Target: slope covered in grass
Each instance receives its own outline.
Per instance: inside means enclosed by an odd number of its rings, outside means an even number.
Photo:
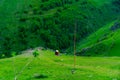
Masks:
[[[105,1],[97,0],[4,0],[0,1],[0,28],[0,55],[5,53],[5,56],[11,56],[11,52],[14,51],[19,52],[30,48],[34,48],[40,46],[53,49],[59,49],[63,50],[63,51],[69,47],[73,44],[73,39],[74,29],[75,23],[77,26],[77,39],[80,41],[84,38],[88,36],[90,34],[94,32],[101,27],[106,24],[116,19],[120,13],[119,2],[118,0],[103,0]],[[63,33],[65,34],[60,34]]]
[[[15,76],[16,73],[17,75],[17,79],[20,80],[119,80],[120,78],[120,62],[119,57],[76,57],[76,69],[74,74],[71,73],[72,68],[73,70],[73,64],[74,58],[73,56],[63,55],[59,56],[55,56],[53,51],[49,50],[41,50],[39,51],[40,55],[36,58],[35,58],[31,55],[29,53],[25,53],[22,55],[17,56],[15,57],[3,59],[0,60],[0,64],[3,64],[1,65],[0,66],[0,80],[14,80]],[[23,67],[29,62],[31,61],[31,62],[24,70]],[[22,73],[18,75],[19,71],[20,73],[22,68],[23,69]]]
[[[109,24],[106,25],[94,33],[92,34],[84,40],[78,44],[78,50],[77,48],[78,52],[78,55],[84,55],[89,56],[93,55],[96,56],[94,55],[109,56],[120,56],[119,50],[120,44],[120,21],[118,20],[116,21],[114,21]]]

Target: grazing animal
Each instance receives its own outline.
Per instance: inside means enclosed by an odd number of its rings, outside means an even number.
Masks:
[[[56,57],[57,56],[59,56],[59,51],[57,49],[55,52]]]

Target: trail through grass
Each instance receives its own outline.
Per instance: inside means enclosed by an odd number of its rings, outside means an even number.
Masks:
[[[59,56],[55,56],[53,51],[49,50],[43,50],[45,51],[40,51],[40,54],[38,58],[34,58],[31,54],[26,56],[25,55],[27,54],[20,55],[13,58],[3,59],[0,60],[0,80],[14,80],[14,72],[12,62],[14,58],[15,60],[15,68],[17,73],[20,72],[23,67],[27,63],[32,59],[34,59],[33,60],[23,72],[18,76],[18,80],[120,80],[120,58],[118,57],[76,57],[77,59],[76,65],[76,69],[74,74],[71,73],[71,71],[73,68],[73,56],[63,55]]]

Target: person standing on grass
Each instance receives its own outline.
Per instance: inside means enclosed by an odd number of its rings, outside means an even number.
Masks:
[[[55,55],[58,56],[59,56],[59,50],[55,50]]]

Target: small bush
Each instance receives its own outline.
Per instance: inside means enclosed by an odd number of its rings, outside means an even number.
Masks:
[[[36,57],[39,55],[39,51],[37,50],[36,49],[33,53],[33,56]]]

